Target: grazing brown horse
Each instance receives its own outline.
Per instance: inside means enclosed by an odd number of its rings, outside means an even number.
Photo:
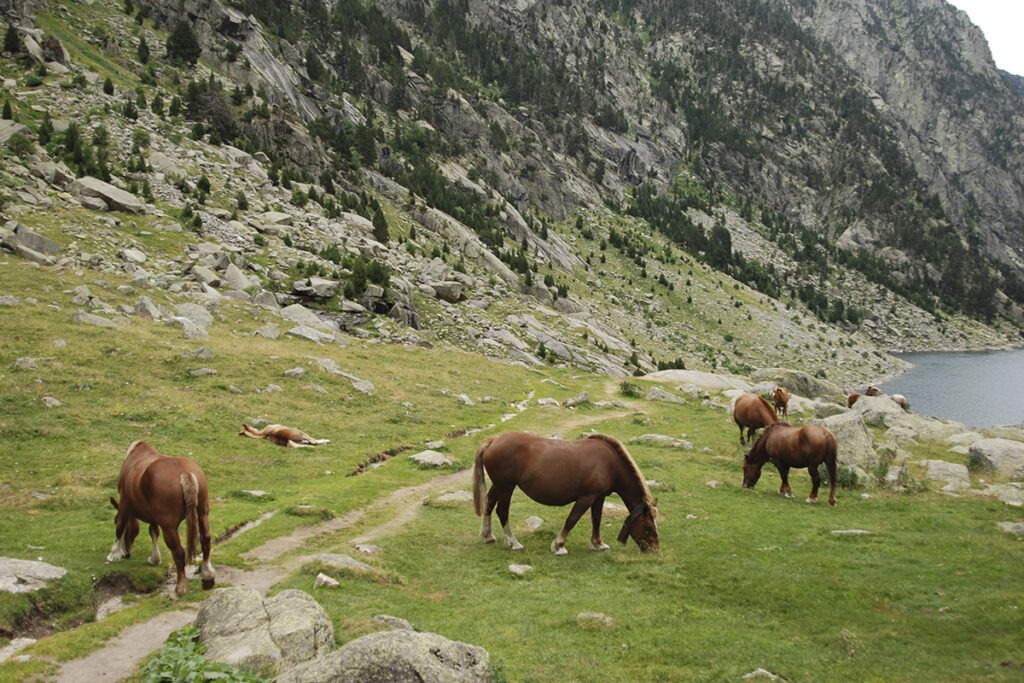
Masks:
[[[618,537],[620,544],[631,536],[643,552],[658,551],[659,543],[656,520],[656,501],[652,501],[648,488],[635,462],[620,442],[611,436],[595,434],[581,440],[566,440],[547,438],[524,432],[512,432],[482,440],[476,454],[473,473],[475,511],[482,519],[481,534],[487,543],[496,542],[491,527],[491,514],[495,507],[509,548],[519,550],[524,548],[514,535],[509,524],[509,508],[512,495],[517,485],[530,498],[544,505],[557,506],[573,504],[563,527],[550,546],[554,554],[566,554],[565,542],[570,532],[589,507],[592,523],[591,549],[597,550],[609,549],[601,540],[600,525],[605,498],[612,493],[619,495],[629,512]],[[485,469],[492,482],[490,489],[486,490]]]
[[[837,441],[833,433],[825,427],[814,425],[794,426],[782,421],[766,428],[745,457],[743,472],[743,488],[753,488],[759,479],[764,464],[770,460],[778,470],[782,481],[780,492],[788,498],[794,497],[787,478],[790,468],[807,468],[812,481],[812,490],[806,502],[816,503],[820,480],[818,465],[825,463],[829,480],[829,505],[836,506],[835,492],[837,471]]]
[[[781,416],[783,420],[788,419],[788,404],[790,397],[789,391],[784,387],[778,386],[773,391],[771,395],[774,408],[777,416]]]
[[[761,395],[750,393],[745,393],[736,398],[733,404],[733,418],[740,430],[740,445],[746,444],[748,440],[752,441],[758,429],[774,424],[778,421],[775,409]],[[748,431],[744,440],[744,429]]]
[[[203,559],[199,571],[204,589],[213,588],[215,576],[210,560],[211,539],[209,520],[209,502],[206,478],[200,466],[191,459],[163,456],[145,441],[136,441],[129,448],[118,479],[119,501],[111,496],[110,501],[117,512],[115,517],[116,539],[107,558],[109,563],[130,557],[133,544],[139,532],[139,521],[148,523],[152,546],[149,564],[158,565],[161,559],[157,543],[161,529],[175,563],[176,573],[175,595],[182,596],[190,589],[185,576],[185,567],[196,555],[197,544],[201,545]],[[183,519],[186,523],[186,547],[182,548],[178,528]]]
[[[247,424],[243,423],[240,435],[256,439],[265,439],[277,445],[288,447],[313,447],[317,445],[330,443],[329,439],[315,439],[298,429],[276,424],[269,424],[261,429],[257,429]]]

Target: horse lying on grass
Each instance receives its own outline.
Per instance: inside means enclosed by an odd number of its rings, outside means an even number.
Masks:
[[[243,423],[240,435],[256,439],[265,439],[275,444],[286,447],[310,447],[330,443],[329,439],[314,439],[300,430],[282,425],[276,424],[269,424],[261,429],[257,429],[247,424]]]
[[[743,469],[743,488],[753,488],[759,479],[764,464],[770,460],[779,472],[781,479],[780,493],[789,498],[794,497],[787,478],[790,468],[807,468],[812,481],[812,490],[806,502],[816,503],[820,481],[818,466],[824,461],[829,479],[829,506],[836,506],[835,494],[837,471],[837,440],[831,431],[819,425],[794,426],[782,421],[766,428],[745,457]]]
[[[136,441],[129,448],[118,478],[119,501],[111,496],[110,501],[117,512],[115,518],[116,539],[106,560],[112,562],[130,557],[133,544],[139,532],[139,521],[148,523],[152,546],[149,564],[158,565],[162,559],[157,543],[161,529],[164,534],[164,540],[174,560],[176,571],[175,595],[180,596],[188,592],[189,586],[185,576],[185,567],[196,556],[197,544],[202,548],[202,563],[198,569],[204,590],[212,588],[215,582],[215,573],[210,561],[211,539],[209,519],[209,500],[206,478],[200,466],[191,459],[163,456],[145,441]],[[186,524],[186,547],[182,547],[178,532],[179,525],[184,520]]]
[[[643,552],[658,551],[659,545],[656,518],[656,501],[652,501],[647,485],[635,462],[620,442],[611,436],[595,434],[581,440],[567,440],[547,438],[524,432],[511,432],[482,440],[477,451],[473,470],[475,511],[482,519],[481,534],[487,543],[496,542],[491,527],[491,514],[495,507],[509,548],[519,550],[524,548],[514,535],[509,524],[509,508],[512,495],[517,485],[530,498],[544,505],[561,506],[574,503],[563,526],[550,547],[558,555],[568,554],[564,544],[570,532],[589,507],[592,523],[591,549],[607,550],[608,546],[601,541],[600,526],[605,498],[612,493],[619,495],[629,512],[618,537],[621,544],[631,536]],[[492,482],[490,489],[486,490],[485,469]]]

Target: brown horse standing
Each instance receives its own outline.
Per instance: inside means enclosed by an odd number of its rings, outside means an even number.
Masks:
[[[488,543],[496,542],[491,527],[491,514],[495,507],[509,548],[516,550],[524,548],[514,535],[508,522],[511,497],[517,485],[530,498],[544,505],[561,506],[574,503],[562,528],[550,547],[555,554],[566,554],[565,542],[570,532],[589,507],[592,519],[591,549],[608,550],[600,537],[600,524],[605,498],[612,493],[619,495],[629,512],[618,537],[620,544],[631,536],[643,552],[659,550],[655,504],[635,462],[620,442],[611,436],[595,434],[581,440],[566,440],[547,438],[524,432],[512,432],[483,440],[476,453],[473,473],[475,511],[482,519],[481,534]],[[486,491],[485,468],[492,481],[491,489]]]
[[[740,430],[740,445],[746,444],[748,440],[752,442],[757,430],[776,423],[778,419],[774,408],[761,395],[750,393],[745,393],[736,398],[733,404],[733,417]],[[744,429],[748,431],[744,440]]]
[[[774,408],[777,416],[781,416],[783,420],[788,419],[788,404],[790,397],[789,391],[784,387],[778,386],[773,391],[771,395]]]
[[[215,575],[210,560],[211,537],[209,523],[209,499],[205,476],[199,465],[191,459],[163,456],[145,441],[136,441],[129,448],[118,479],[119,501],[111,496],[110,501],[117,512],[115,519],[116,539],[107,558],[109,563],[129,557],[139,530],[139,521],[148,523],[152,546],[149,564],[158,565],[161,560],[157,542],[162,529],[165,542],[173,557],[176,569],[175,594],[179,596],[188,592],[189,587],[185,575],[185,565],[195,557],[197,542],[201,545],[203,560],[199,569],[204,590],[214,587]],[[177,529],[183,520],[187,521],[186,547],[182,548]]]
[[[794,495],[787,479],[790,468],[807,468],[812,481],[812,490],[806,502],[816,503],[820,480],[818,465],[825,463],[829,479],[829,505],[836,506],[835,492],[837,471],[837,441],[833,433],[825,427],[814,425],[795,426],[780,422],[766,428],[745,457],[743,472],[743,488],[753,488],[759,479],[764,464],[770,459],[781,475],[780,493],[790,498]]]

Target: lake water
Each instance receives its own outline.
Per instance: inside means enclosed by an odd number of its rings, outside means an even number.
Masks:
[[[936,352],[896,354],[914,366],[909,371],[880,386],[883,391],[890,394],[900,393],[907,397],[914,413],[954,420],[975,427],[999,425],[1015,425],[1024,423],[1024,348],[1009,351],[975,352]]]

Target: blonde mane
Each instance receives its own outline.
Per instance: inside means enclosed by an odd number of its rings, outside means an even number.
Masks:
[[[649,503],[652,499],[650,492],[645,480],[640,471],[638,466],[633,458],[628,452],[623,444],[616,438],[606,434],[589,434],[587,438],[602,440],[612,447],[617,453],[628,465],[636,479],[639,483],[643,492],[644,500]]]

